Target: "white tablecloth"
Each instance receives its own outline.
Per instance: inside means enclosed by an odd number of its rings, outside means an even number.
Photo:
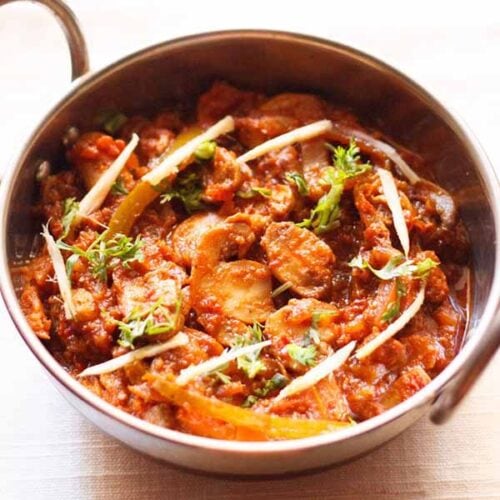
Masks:
[[[1,331],[0,394],[0,499],[50,499],[259,498],[500,498],[500,364],[497,357],[449,424],[436,428],[425,419],[384,447],[358,461],[331,470],[301,477],[252,482],[208,477],[185,472],[138,455],[100,433],[63,400],[48,381],[34,359],[22,343],[2,306],[0,310]],[[410,2],[364,1],[336,3],[311,0],[306,2],[234,1],[197,2],[72,0],[70,4],[80,18],[87,37],[93,69],[127,53],[165,39],[196,32],[237,27],[270,28],[304,32],[338,40],[374,54],[402,69],[459,111],[474,130],[494,163],[500,164],[500,90],[500,16],[491,2]],[[65,88],[69,74],[67,53],[57,25],[39,6],[17,4],[0,8],[0,110],[1,128],[0,169],[9,168],[9,157],[49,103]]]

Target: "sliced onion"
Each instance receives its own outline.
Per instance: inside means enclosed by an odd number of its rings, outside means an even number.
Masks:
[[[215,357],[199,364],[190,366],[187,368],[182,370],[176,379],[176,383],[181,386],[198,377],[216,370],[229,362],[238,358],[238,357],[250,354],[265,347],[270,345],[272,341],[265,341],[224,352],[219,356]]]
[[[470,271],[468,267],[465,267],[460,277],[456,282],[454,286],[455,290],[458,291],[462,291],[465,287],[469,288],[470,278]]]
[[[71,283],[67,274],[63,257],[61,252],[49,231],[47,225],[43,225],[42,235],[46,242],[48,252],[52,262],[59,289],[63,302],[65,317],[68,319],[72,319],[75,315],[75,309],[72,298]]]
[[[394,227],[400,241],[406,257],[408,257],[410,246],[409,234],[395,181],[391,172],[382,168],[378,168],[377,173],[381,181],[382,189],[393,218]]]
[[[233,131],[234,127],[234,120],[231,116],[227,116],[218,122],[201,134],[197,136],[167,156],[159,165],[142,177],[142,180],[147,182],[153,186],[157,185],[163,180],[177,174],[179,165],[184,161],[193,155],[197,148],[204,142],[216,139],[219,136]]]
[[[259,145],[237,158],[238,163],[245,163],[262,156],[274,150],[283,148],[294,143],[306,141],[320,135],[322,135],[331,130],[332,124],[330,120],[321,120],[299,128],[273,138]]]
[[[417,314],[423,304],[425,296],[425,283],[423,282],[419,291],[415,299],[412,303],[399,317],[377,336],[362,346],[355,351],[355,356],[359,359],[365,358],[373,353],[378,348],[391,338],[408,324],[411,319]]]
[[[282,389],[274,401],[279,401],[289,396],[308,389],[337,369],[343,365],[350,355],[356,344],[355,340],[350,342],[350,343],[338,350],[333,354],[328,357],[316,366],[312,368],[304,375],[293,380],[289,385]]]
[[[112,372],[132,362],[146,358],[155,356],[167,350],[186,345],[189,341],[189,337],[184,332],[180,332],[164,343],[149,345],[130,352],[97,365],[92,366],[86,369],[79,374],[78,377],[83,377],[93,375],[97,375]]]
[[[365,143],[375,149],[380,151],[386,155],[389,159],[395,163],[403,175],[408,179],[412,185],[421,180],[418,175],[403,159],[392,146],[382,141],[378,140],[363,132],[352,128],[337,124],[333,124],[333,131],[341,134],[346,142],[352,138]]]
[[[320,139],[315,139],[303,143],[301,146],[302,160],[304,172],[305,174],[308,169],[316,168],[319,170],[330,165],[330,160],[324,141]]]
[[[79,207],[76,219],[90,215],[101,206],[116,180],[120,174],[136,147],[139,141],[139,137],[134,132],[129,142],[119,155],[109,167],[99,178],[95,184],[79,203]]]

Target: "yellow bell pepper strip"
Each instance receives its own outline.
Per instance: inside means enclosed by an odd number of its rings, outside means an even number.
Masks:
[[[177,406],[185,406],[213,418],[224,421],[237,427],[259,432],[270,439],[296,439],[309,437],[350,427],[352,423],[326,420],[299,419],[255,412],[251,410],[229,404],[214,398],[210,398],[184,388],[165,377],[157,374],[149,373],[144,376],[144,380],[150,383],[153,389],[171,403]]]
[[[128,235],[136,221],[150,203],[151,203],[160,195],[160,191],[152,187],[150,183],[141,180],[122,201],[114,213],[110,221],[107,236],[108,239],[114,235],[119,233]],[[193,125],[182,132],[177,136],[168,151],[168,155],[177,150],[198,135],[203,132],[197,125]]]
[[[166,157],[161,160],[158,166],[146,174],[132,191],[123,200],[111,218],[107,239],[118,233],[128,235],[133,225],[148,205],[160,195],[159,187],[163,181],[172,182],[179,171],[179,166],[192,156],[200,145],[207,141],[212,140],[223,134],[231,132],[234,128],[234,121],[231,116],[227,116],[208,129],[202,132],[197,125],[190,127],[176,138]]]
[[[128,235],[136,221],[144,211],[148,205],[154,201],[161,193],[156,190],[148,183],[143,181],[139,181],[129,194],[124,198],[112,216],[109,224],[109,228],[107,234],[107,240],[118,233]]]

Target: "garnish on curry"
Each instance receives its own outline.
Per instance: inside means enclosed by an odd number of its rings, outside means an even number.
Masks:
[[[99,130],[72,134],[72,140],[65,139],[66,161],[59,172],[40,179],[40,199],[36,209],[45,243],[38,256],[12,270],[21,281],[20,302],[31,328],[68,372],[97,395],[126,412],[163,427],[218,439],[259,440],[300,438],[344,428],[372,417],[410,397],[446,367],[459,350],[467,320],[469,261],[467,236],[451,195],[427,178],[432,167],[416,154],[390,143],[380,133],[363,127],[354,115],[310,94],[284,93],[270,97],[217,82],[198,99],[195,109],[171,107],[150,118],[107,112]]]

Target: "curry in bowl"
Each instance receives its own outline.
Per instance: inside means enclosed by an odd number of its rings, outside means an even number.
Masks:
[[[155,424],[188,433],[220,439],[243,440],[295,439],[332,431],[366,420],[412,396],[445,368],[459,350],[467,323],[470,282],[468,238],[451,195],[431,180],[432,165],[363,124],[354,115],[312,94],[284,93],[270,97],[217,82],[192,105],[178,105],[146,117],[103,112],[94,130],[80,131],[72,126],[63,138],[67,162],[54,174],[39,170],[40,200],[35,208],[44,242],[38,255],[14,269],[23,310],[32,328],[57,360],[86,387],[116,407]]]

